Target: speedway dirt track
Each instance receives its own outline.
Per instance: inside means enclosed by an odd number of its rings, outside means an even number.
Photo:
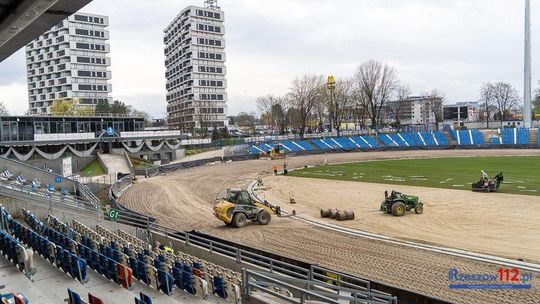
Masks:
[[[283,161],[254,160],[187,169],[144,180],[125,191],[120,200],[126,207],[158,218],[159,223],[181,230],[197,230],[250,246],[350,273],[361,277],[451,302],[462,303],[540,303],[540,291],[537,286],[540,274],[535,274],[532,290],[448,290],[448,270],[453,267],[464,273],[496,273],[498,266],[378,241],[338,233],[289,218],[274,218],[269,226],[250,225],[242,229],[230,229],[213,217],[212,208],[216,195],[221,189],[233,187],[246,187],[253,179],[271,176],[272,163],[281,165]],[[454,201],[457,193],[461,195],[459,212],[452,215],[453,220],[466,217],[462,225],[453,226],[441,219],[452,210],[445,211],[438,202],[432,201],[432,208],[436,210],[432,215],[427,202],[424,214],[415,218],[414,214],[392,221],[386,218],[382,221],[376,218],[380,213],[360,212],[365,221],[360,218],[348,224],[363,230],[383,233],[405,239],[456,247],[509,257],[522,258],[538,262],[539,228],[534,219],[540,218],[540,212],[529,204],[540,205],[540,197],[515,195],[511,200],[526,197],[529,202],[518,202],[524,206],[526,213],[514,214],[520,208],[497,210],[498,203],[482,212],[470,214],[466,210],[468,196],[475,208],[481,207],[472,193],[462,190],[453,190],[406,187],[420,196],[437,197],[443,200]],[[364,160],[433,157],[516,155],[540,155],[539,150],[443,150],[439,151],[402,151],[329,154],[327,158],[328,163],[350,162]],[[286,199],[288,184],[293,189],[296,201],[304,201],[296,208],[313,215],[323,202],[325,191],[337,191],[329,180],[317,185],[309,185],[309,179],[271,177],[268,182],[276,188],[267,195],[282,201]],[[324,163],[324,154],[288,158],[287,162],[290,168]],[[373,195],[382,196],[383,185],[355,183]],[[293,209],[286,203],[281,206],[286,210]],[[503,194],[488,194],[497,199]],[[504,221],[505,217],[513,219],[509,224]]]

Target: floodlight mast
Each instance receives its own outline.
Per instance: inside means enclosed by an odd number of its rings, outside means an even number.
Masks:
[[[530,18],[530,0],[525,0],[525,29],[524,52],[524,97],[523,118],[524,128],[532,128],[531,119],[531,114],[532,110],[531,103],[531,38],[530,31],[531,27]]]

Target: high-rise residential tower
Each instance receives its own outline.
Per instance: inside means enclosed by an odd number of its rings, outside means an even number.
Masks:
[[[225,55],[224,26],[224,13],[217,5],[215,0],[206,0],[204,7],[189,6],[180,12],[164,31],[166,77],[168,126],[192,133],[203,134],[210,128],[221,128],[227,125],[227,107]]]
[[[29,101],[29,114],[37,114],[50,113],[50,107],[55,100],[71,99],[80,106],[94,107],[101,100],[111,100],[112,85],[108,83],[112,75],[108,69],[110,62],[108,55],[110,48],[108,43],[109,35],[108,27],[109,21],[107,16],[82,13],[77,12],[55,26],[27,45],[25,49],[26,53]]]

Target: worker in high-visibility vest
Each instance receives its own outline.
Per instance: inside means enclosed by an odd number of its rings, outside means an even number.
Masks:
[[[278,171],[278,166],[275,164],[273,164],[273,170],[275,176],[276,174],[277,176],[278,172],[277,169]]]

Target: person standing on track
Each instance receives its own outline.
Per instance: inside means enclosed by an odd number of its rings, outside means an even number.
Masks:
[[[278,174],[277,170],[278,168],[276,164],[273,164],[273,169],[274,175],[277,175]]]

